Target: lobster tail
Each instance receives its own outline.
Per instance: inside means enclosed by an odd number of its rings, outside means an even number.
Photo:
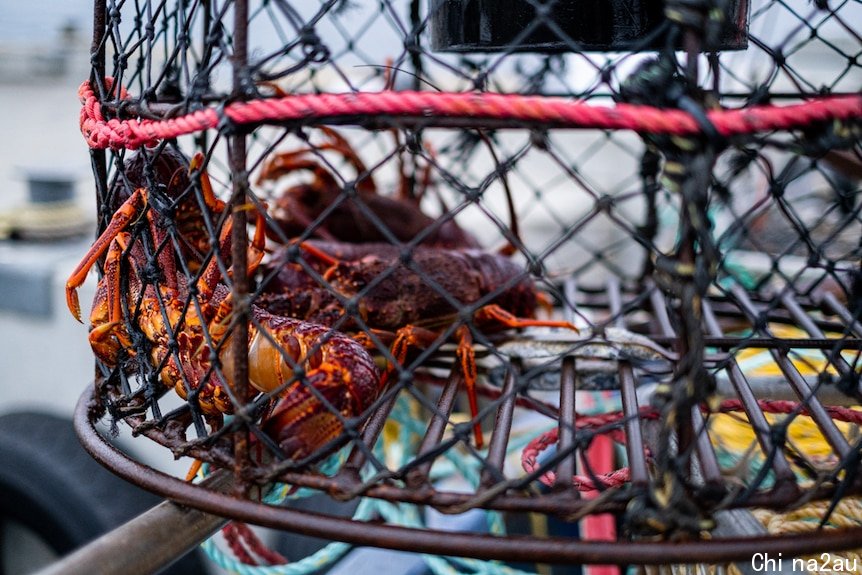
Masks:
[[[362,415],[378,397],[381,387],[380,374],[371,357],[360,344],[343,334],[320,325],[270,314],[254,307],[255,317],[260,327],[251,334],[249,348],[249,381],[257,390],[275,394],[262,421],[262,430],[277,442],[288,458],[303,458],[344,433],[344,422]],[[306,376],[297,378],[296,370],[300,365]]]
[[[344,433],[344,422],[359,415],[369,407],[376,395],[365,392],[372,387],[362,385],[356,388],[353,372],[343,367],[327,365],[313,371],[303,380],[297,381],[274,399],[269,410],[263,417],[262,430],[275,440],[288,458],[299,459],[309,455],[326,444],[336,439]],[[311,390],[312,386],[317,393]]]

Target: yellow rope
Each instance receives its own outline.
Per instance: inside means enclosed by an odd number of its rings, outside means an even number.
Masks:
[[[782,376],[784,374],[766,349],[752,347],[743,349],[734,354],[734,358],[746,377]],[[824,371],[835,375],[839,372],[827,361],[823,353],[816,349],[794,349],[787,355],[793,362],[794,367],[804,376],[815,376]],[[775,338],[789,339],[809,337],[807,333],[795,327],[779,324],[769,324],[769,331]],[[845,349],[839,354],[851,365],[857,365],[860,350]],[[841,339],[842,335],[835,333],[826,333],[826,338]]]
[[[762,463],[763,458],[754,430],[744,414],[714,414],[709,419],[709,433],[715,447],[735,460],[746,462],[755,454]],[[831,501],[815,501],[793,510],[782,513],[764,509],[753,509],[752,513],[771,536],[815,531],[830,508]],[[787,428],[787,443],[813,465],[831,466],[838,462],[834,452],[816,424],[808,416],[796,416]],[[796,563],[812,573],[839,574],[862,573],[862,548],[854,550],[801,557],[801,563]],[[767,351],[753,348],[740,351],[735,357],[747,377],[781,376],[782,372]],[[862,497],[845,497],[837,504],[824,525],[823,529],[843,529],[862,526]],[[814,376],[823,372],[835,373],[834,369],[817,350],[798,350],[790,354],[795,367],[805,376]],[[802,337],[800,330],[788,326],[770,325],[773,336],[785,338]],[[851,439],[859,434],[858,426],[836,420],[836,427],[846,437]],[[857,364],[859,351],[846,351],[841,354],[852,366]],[[783,421],[789,416],[777,414],[765,414],[770,426]],[[728,573],[740,574],[735,565],[728,565]],[[715,573],[715,567],[710,565],[705,571]],[[740,469],[740,475],[744,478],[748,469]],[[786,557],[785,562],[793,560]]]

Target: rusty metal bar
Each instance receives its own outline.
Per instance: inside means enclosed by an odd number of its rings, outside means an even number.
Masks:
[[[645,456],[643,435],[640,425],[639,410],[633,370],[629,362],[620,362],[618,373],[621,385],[621,398],[625,421],[624,426],[627,440],[626,447],[630,470],[632,484],[636,486],[646,486],[649,482],[649,474]]]
[[[710,440],[709,433],[699,406],[693,406],[691,410],[691,415],[693,427],[695,431],[695,444],[702,477],[707,484],[713,486],[720,486],[724,484],[720,466]]]
[[[105,47],[107,4],[106,0],[94,0],[93,25],[93,34],[91,48],[91,57],[92,69],[89,80],[91,86],[96,94],[97,82],[101,83],[106,76],[105,67]],[[89,151],[96,187],[96,205],[101,206],[108,196],[108,179],[107,156],[106,150],[91,149]],[[100,210],[97,231],[97,235],[102,232],[112,214],[104,213]]]
[[[366,424],[361,436],[361,440],[365,445],[369,451],[372,450],[378,438],[384,427],[386,421],[398,398],[398,393],[393,393],[372,415]],[[366,451],[359,448],[354,448],[345,464],[342,468],[342,472],[350,469],[353,474],[360,469],[364,464],[366,460]]]
[[[813,392],[812,388],[787,356],[788,350],[769,349],[770,353],[782,372],[788,379],[801,401],[805,403],[809,412],[827,441],[840,457],[845,457],[852,448]],[[758,311],[754,306],[744,289],[738,285],[734,285],[730,290],[738,300],[740,307],[754,325],[757,324]]]
[[[427,454],[437,447],[442,440],[457,393],[462,384],[463,378],[458,363],[451,370],[450,375],[438,401],[436,411],[428,425],[425,435],[418,450],[417,459]],[[428,461],[421,464],[407,474],[406,481],[409,487],[416,488],[427,483],[428,477],[433,461]]]
[[[485,464],[481,474],[481,486],[489,487],[504,478],[503,468],[505,463],[506,451],[512,425],[516,398],[515,387],[520,369],[516,364],[510,364],[504,383],[503,394],[503,400],[497,410],[494,428],[488,447],[488,453]]]
[[[108,444],[99,436],[89,419],[94,390],[90,389],[82,396],[75,413],[75,425],[85,449],[98,461],[120,476],[156,493],[169,491],[173,500],[209,513],[216,513],[270,528],[301,532],[307,535],[405,551],[462,556],[505,561],[564,563],[662,564],[667,562],[668,542],[636,541],[585,541],[560,537],[539,538],[514,535],[504,537],[456,532],[398,527],[343,519],[312,512],[271,506],[208,490],[157,471],[129,459]],[[782,553],[787,557],[829,550],[836,551],[858,547],[862,532],[862,527],[773,537],[761,536],[703,541],[681,541],[673,543],[674,557],[692,562],[717,562],[748,559],[755,552]],[[125,545],[124,552],[131,554],[131,545],[140,545],[150,551],[149,539],[138,539]],[[570,502],[584,504],[583,499]],[[174,525],[178,531],[183,525]]]
[[[769,432],[770,426],[758,404],[755,397],[735,359],[732,358],[728,360],[726,370],[729,378],[742,404],[751,426],[764,454],[772,453],[774,449],[778,451],[772,463],[776,476],[777,483],[789,483],[795,487],[795,476],[786,459],[782,446],[774,446]],[[719,336],[723,334],[709,302],[705,299],[703,308],[704,316],[704,322],[709,333]]]
[[[575,436],[575,413],[576,407],[575,390],[576,370],[574,357],[564,357],[562,361],[560,381],[560,414],[558,424],[558,442],[557,446],[558,452],[568,453],[557,465],[556,479],[554,488],[560,490],[572,490],[573,495],[578,493],[572,489],[572,477],[575,473],[577,451],[573,448]]]
[[[621,402],[625,418],[626,448],[630,471],[632,484],[641,487],[646,486],[649,482],[649,474],[645,456],[645,448],[639,415],[639,409],[633,368],[626,362],[620,362],[618,370],[618,374],[621,390]],[[614,327],[625,328],[625,321],[621,314],[622,306],[622,298],[620,282],[613,277],[607,283],[606,291],[608,298],[609,309]]]
[[[231,241],[231,267],[239,272],[233,274],[232,294],[235,331],[229,344],[232,348],[233,374],[232,380],[234,395],[241,401],[247,396],[249,385],[248,347],[249,335],[249,281],[246,273],[242,271],[248,268],[247,208],[248,176],[246,169],[246,134],[239,129],[229,137],[229,163],[233,187],[230,202],[232,220]],[[248,53],[248,0],[234,0],[234,15],[232,71],[233,98],[242,98],[246,84]],[[249,430],[241,426],[234,435],[235,469],[240,477],[248,463]],[[238,484],[236,489],[243,490],[245,486]]]
[[[96,539],[56,562],[39,571],[35,575],[91,575],[95,573],[102,575],[148,575],[165,568],[196,547],[228,522],[225,518],[168,501],[164,501],[133,519]],[[205,479],[206,488],[223,491],[231,488],[233,482],[229,473],[221,472]]]

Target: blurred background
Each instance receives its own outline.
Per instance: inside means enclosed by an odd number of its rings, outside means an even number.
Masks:
[[[85,337],[86,327],[75,322],[61,304],[63,277],[75,263],[74,256],[87,246],[94,227],[94,206],[87,188],[90,178],[88,154],[76,123],[80,107],[76,94],[77,85],[89,75],[90,3],[85,1],[61,2],[41,1],[8,4],[0,25],[0,116],[4,137],[0,139],[0,179],[3,191],[0,195],[0,320],[2,327],[0,359],[7,375],[17,382],[5,381],[0,398],[1,411],[38,408],[68,414],[83,383],[91,374],[92,366]],[[39,193],[53,190],[75,226],[51,230],[53,214],[38,211]]]
[[[69,274],[92,241],[95,228],[95,206],[88,152],[77,125],[80,108],[76,89],[88,75],[93,6],[89,0],[5,2],[0,23],[0,241],[0,389],[0,541],[0,574],[27,573],[158,502],[158,498],[134,489],[98,466],[80,446],[70,423],[75,403],[93,377],[93,361],[87,338],[87,326],[76,322],[66,308],[63,286]],[[163,470],[187,469],[188,463],[175,462],[165,450],[148,451],[144,445],[143,459]],[[129,508],[112,510],[98,506],[98,499],[107,492],[128,494]],[[86,311],[93,297],[94,275],[80,293]],[[185,572],[195,573],[198,565],[185,563]]]

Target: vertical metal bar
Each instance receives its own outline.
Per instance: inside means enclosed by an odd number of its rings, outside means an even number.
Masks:
[[[699,406],[693,406],[691,412],[692,423],[696,433],[696,449],[702,475],[706,483],[716,486],[723,486],[724,484],[719,463],[715,452],[712,446],[706,425]]]
[[[213,11],[211,2],[202,2],[197,8],[203,11],[201,30],[201,60],[198,61],[198,69],[195,74],[200,73],[200,68],[206,68],[210,63],[208,60],[209,52],[207,46],[212,28],[213,24]],[[201,130],[195,137],[196,145],[202,150],[206,150],[209,145],[209,130]]]
[[[638,402],[633,368],[626,362],[620,362],[618,370],[621,392],[621,401],[625,419],[626,447],[630,470],[632,483],[637,486],[644,486],[648,484],[649,476],[644,454],[645,448],[640,423]],[[622,296],[619,282],[614,278],[607,282],[607,289],[609,305],[609,310],[613,318],[612,324],[616,327],[625,328],[625,321],[621,314],[622,306]],[[659,291],[653,287],[653,293]]]
[[[558,463],[554,489],[567,490],[572,489],[572,478],[575,473],[576,452],[573,448],[575,433],[575,385],[576,373],[574,357],[566,357],[562,360],[560,387],[560,413],[558,425],[558,452],[570,452]]]
[[[231,264],[234,269],[232,291],[235,320],[235,331],[231,342],[234,361],[233,378],[235,397],[242,399],[246,397],[248,388],[248,353],[249,313],[247,264],[247,251],[248,247],[246,206],[247,200],[248,178],[246,170],[246,134],[235,127],[235,133],[229,137],[229,161],[233,185],[230,202],[232,222],[231,239]],[[233,55],[232,61],[233,81],[233,98],[238,99],[244,96],[245,77],[248,69],[248,9],[247,0],[234,0]],[[248,451],[248,430],[240,427],[234,438],[235,471],[241,475],[247,463]],[[237,489],[242,490],[243,486],[238,482]]]
[[[428,425],[427,430],[418,450],[417,459],[430,452],[439,444],[442,438],[453,407],[455,398],[459,389],[463,384],[463,377],[460,367],[457,363],[452,369],[437,404],[437,409]],[[406,480],[407,485],[413,489],[418,487],[426,482],[433,462],[429,461],[423,463],[408,473]]]
[[[91,48],[91,58],[92,68],[90,76],[90,85],[94,92],[98,94],[97,87],[103,82],[106,75],[105,66],[105,50],[104,46],[106,31],[106,19],[107,13],[106,0],[94,0],[93,33]],[[90,149],[91,164],[95,178],[96,198],[98,214],[98,224],[97,234],[102,233],[111,215],[103,212],[109,210],[107,200],[108,189],[107,158],[106,150],[100,150]]]
[[[783,483],[796,485],[795,476],[784,455],[783,446],[777,446],[773,444],[769,432],[769,424],[760,408],[754,395],[735,359],[731,358],[728,362],[726,369],[729,378],[739,397],[752,428],[764,454],[772,453],[773,448],[778,451],[773,459],[773,467],[776,474],[777,483]],[[708,301],[704,301],[704,319],[707,331],[711,335],[723,338],[723,333]]]
[[[621,385],[621,397],[623,410],[625,417],[626,447],[631,475],[632,484],[636,486],[646,486],[650,480],[644,453],[644,442],[640,425],[639,410],[632,366],[627,362],[621,360],[618,373]]]
[[[481,474],[481,484],[486,487],[495,484],[502,478],[507,446],[510,434],[516,400],[515,384],[520,370],[516,364],[510,364],[506,376],[503,391],[503,400],[498,408],[493,432],[489,444],[486,465]]]
[[[424,52],[420,47],[420,29],[423,23],[421,9],[419,0],[410,0],[410,19],[411,29],[409,37],[411,45],[406,46],[409,52],[411,65],[413,73],[412,82],[412,90],[418,91],[423,89],[422,83],[424,73],[422,56]]]
[[[650,291],[650,300],[653,310],[654,317],[659,325],[660,331],[664,334],[669,334],[673,335],[674,331],[667,311],[667,304],[663,295],[656,285],[651,281],[647,281],[647,287]]]
[[[621,328],[625,328],[625,322],[622,316],[622,300],[621,289],[619,280],[615,275],[608,279],[606,291],[608,295],[608,300],[609,310],[612,318],[611,322],[614,327]]]
[[[106,28],[106,19],[107,13],[106,0],[94,0],[94,4],[93,23],[94,27],[91,48],[91,60],[92,68],[90,80],[92,85],[94,80],[102,81],[106,75],[105,66],[105,56],[104,43]]]

